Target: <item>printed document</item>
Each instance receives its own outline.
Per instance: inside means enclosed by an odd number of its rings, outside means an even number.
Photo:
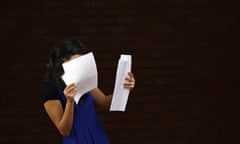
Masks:
[[[65,73],[64,74],[62,77],[62,78],[66,84],[67,85],[74,83],[77,85],[77,93],[74,98],[75,102],[78,103],[82,95],[97,87],[97,82],[98,84],[97,78],[98,80],[97,73],[97,69],[93,53],[91,51],[90,53],[83,55],[79,57],[68,62],[63,63],[62,65]]]
[[[132,60],[131,55],[124,55],[122,54],[118,62],[117,72],[115,81],[115,85],[113,95],[111,104],[110,109],[110,111],[125,111],[127,102],[128,100],[129,90],[124,88],[125,79],[128,75],[128,72],[131,72]]]

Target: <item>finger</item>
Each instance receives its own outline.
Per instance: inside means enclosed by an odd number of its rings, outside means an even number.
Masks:
[[[76,88],[76,84],[74,83],[73,83],[69,85],[68,84],[67,88],[70,92],[71,91]]]
[[[128,72],[129,77],[134,77],[134,76],[132,72]]]
[[[131,79],[135,79],[134,76],[135,75],[131,72],[128,72],[128,77]]]
[[[135,79],[133,78],[126,77],[125,80],[127,80],[129,82],[135,82]]]
[[[71,91],[69,95],[72,97],[74,97],[76,95],[77,91],[78,90],[75,90]]]
[[[73,83],[69,85],[64,89],[64,93],[67,94],[71,93],[72,91],[76,89],[76,85],[77,84]]]
[[[135,83],[125,83],[124,85],[124,89],[125,88],[131,89],[135,87]]]
[[[129,90],[133,90],[134,86],[125,86],[124,88]]]
[[[64,93],[66,97],[71,97],[72,98],[76,95],[77,91],[76,89],[72,89],[72,90],[66,93],[67,92]]]
[[[71,89],[76,87],[76,85],[77,84],[73,83],[67,86],[70,90]]]
[[[135,81],[134,77],[126,77],[125,80],[127,80],[129,82],[135,82]]]
[[[69,95],[74,96],[76,95],[77,91],[76,89],[72,89],[69,93]]]
[[[136,84],[132,82],[130,83],[124,83],[124,86],[134,86]]]

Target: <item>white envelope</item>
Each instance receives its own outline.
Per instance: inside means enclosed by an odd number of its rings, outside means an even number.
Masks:
[[[125,111],[128,99],[129,94],[129,90],[124,88],[125,79],[128,75],[128,71],[129,73],[131,71],[132,61],[131,55],[124,55],[122,54],[118,62],[117,74],[116,75],[114,91],[110,108],[110,111]]]

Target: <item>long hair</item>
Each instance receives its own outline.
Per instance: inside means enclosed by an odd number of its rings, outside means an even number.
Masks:
[[[54,82],[63,90],[66,86],[66,85],[62,79],[63,78],[61,78],[64,73],[63,66],[62,68],[63,59],[69,59],[72,55],[77,54],[85,54],[91,50],[86,49],[84,46],[78,39],[74,38],[69,38],[67,39],[66,39],[57,43],[54,47],[51,52],[49,63],[47,65],[47,69],[45,77],[45,79],[50,80]]]

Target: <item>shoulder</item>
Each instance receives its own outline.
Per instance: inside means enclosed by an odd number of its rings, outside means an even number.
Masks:
[[[42,101],[44,103],[49,100],[56,100],[61,99],[61,95],[60,97],[61,94],[59,89],[55,83],[49,80],[47,80],[43,82],[41,87],[41,91]]]
[[[58,89],[56,84],[50,80],[47,80],[43,82],[41,86],[41,91],[42,95],[50,92],[57,91]]]

